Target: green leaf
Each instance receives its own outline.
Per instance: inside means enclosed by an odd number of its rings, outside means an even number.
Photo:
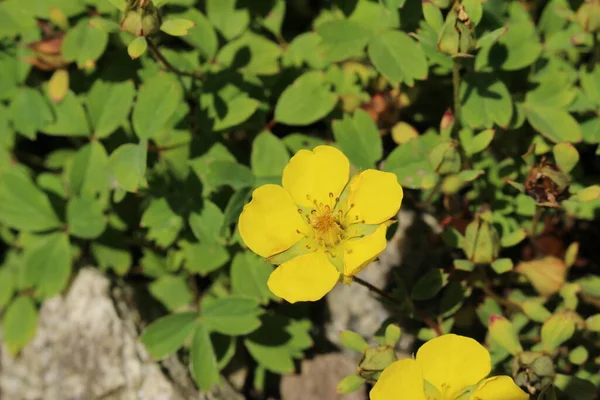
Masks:
[[[140,36],[133,39],[129,44],[127,48],[127,52],[132,59],[137,59],[147,51],[148,46],[146,38],[144,36]]]
[[[22,87],[16,94],[11,101],[8,113],[12,120],[15,130],[31,140],[35,140],[36,133],[53,120],[52,112],[49,104],[45,98],[38,91],[28,87]]]
[[[80,100],[70,89],[60,103],[51,103],[52,111],[56,119],[51,123],[45,126],[42,130],[46,134],[58,136],[88,136],[91,131],[84,108]]]
[[[37,328],[38,318],[38,314],[33,300],[29,297],[23,296],[18,296],[9,306],[4,314],[2,322],[3,334],[3,341],[6,345],[10,353],[14,356],[30,342],[35,336]]]
[[[505,128],[509,125],[513,112],[513,106],[510,93],[504,83],[498,79],[497,75],[489,73],[467,73],[461,83],[460,90],[461,105],[462,103],[461,116],[465,125],[472,128],[490,128],[495,124]]]
[[[65,288],[71,275],[72,266],[71,259],[71,251],[68,236],[63,233],[56,233],[42,236],[32,247],[26,249],[24,262],[25,266],[24,275],[24,279],[28,286],[33,285],[41,296],[47,298],[51,297],[59,293]]]
[[[328,62],[336,62],[348,59],[361,53],[371,37],[371,32],[365,28],[359,23],[344,19],[332,20],[319,25],[316,32],[323,38],[324,49]]]
[[[283,91],[275,107],[275,120],[286,125],[299,126],[309,125],[321,119],[331,112],[335,106],[338,100],[337,96],[329,90],[325,82],[325,77],[323,73],[312,71],[302,75]]]
[[[132,106],[135,93],[135,89],[132,81],[128,81],[117,83],[103,81],[98,79],[94,83],[89,92],[87,98],[87,105],[93,130],[94,136],[98,138],[105,138],[112,134],[120,125],[126,123]]]
[[[68,30],[64,38],[62,45],[62,55],[66,61],[74,61],[80,69],[84,67],[90,62],[96,61],[103,53],[108,43],[108,33],[94,27],[89,24],[90,20],[86,18],[80,20],[76,26]]]
[[[273,7],[268,13],[264,19],[262,23],[264,27],[276,36],[281,36],[281,27],[283,23],[284,18],[286,9],[286,0],[275,0]]]
[[[168,123],[182,100],[182,93],[180,85],[171,75],[160,74],[146,81],[139,91],[137,99],[133,109],[132,120],[134,131],[140,139],[147,139],[152,138],[166,128]]]
[[[110,155],[108,163],[110,172],[111,172],[119,188],[129,192],[136,192],[138,188],[145,180],[147,149],[147,141],[143,140],[138,144],[127,143],[120,146]]]
[[[351,393],[356,391],[365,384],[365,380],[358,374],[350,375],[345,377],[340,381],[336,387],[336,392],[339,394],[346,394]]]
[[[583,365],[587,360],[589,356],[589,352],[588,351],[585,347],[580,345],[572,350],[569,354],[569,362],[576,365]]]
[[[260,75],[274,75],[280,71],[279,60],[283,52],[280,46],[263,36],[255,34],[251,32],[248,32],[239,38],[225,45],[221,50],[217,56],[217,61],[222,65],[245,72]]]
[[[524,351],[519,341],[518,334],[513,325],[510,321],[502,316],[492,315],[490,318],[488,326],[490,338],[496,343],[506,350],[509,353],[514,356]]]
[[[438,294],[439,292],[447,282],[447,276],[439,269],[431,269],[416,282],[411,292],[411,298],[415,300],[427,300],[432,298]]]
[[[212,202],[205,200],[202,209],[199,213],[195,212],[190,213],[188,221],[194,235],[200,242],[210,244],[215,244],[223,242],[224,238],[222,237],[221,232],[224,220],[224,215],[220,208]]]
[[[206,0],[206,10],[208,18],[213,24],[222,34],[226,40],[230,40],[242,34],[248,27],[250,20],[250,15],[248,9],[241,9],[236,6],[236,0]]]
[[[183,346],[185,341],[198,325],[198,317],[196,313],[192,312],[186,312],[182,313],[170,314],[153,322],[145,329],[140,338],[141,342],[145,345],[149,353],[154,359],[159,360],[173,353]]]
[[[534,63],[543,51],[534,25],[530,21],[526,20],[507,25],[507,31],[496,41],[483,46],[476,57],[475,66],[476,70],[480,70],[487,66],[501,67],[504,70],[511,71],[518,70]]]
[[[546,138],[554,143],[567,142],[574,143],[581,142],[583,138],[580,126],[574,118],[566,111],[560,108],[526,104],[525,108],[527,119],[534,129],[540,133]]]
[[[463,147],[467,155],[472,155],[480,152],[488,148],[494,137],[495,133],[494,129],[488,129],[481,132],[474,136],[471,131],[467,129],[462,129],[459,133],[460,140]],[[467,139],[464,134],[466,132],[471,132]]]
[[[108,176],[106,169],[108,166],[108,156],[104,147],[99,141],[92,141],[79,149],[75,155],[70,173],[70,189],[73,194],[82,196],[89,195],[93,195],[104,192],[107,188],[108,182]]]
[[[264,315],[262,319],[263,325],[256,331],[251,334],[243,341],[253,359],[257,361],[258,364],[272,372],[280,374],[287,374],[294,371],[294,365],[293,358],[301,358],[303,350],[312,346],[312,340],[309,332],[311,327],[310,322],[306,320],[300,321],[295,321],[279,315]]]
[[[252,298],[267,304],[269,299],[278,299],[268,288],[267,283],[268,279],[274,268],[272,265],[266,262],[258,256],[251,252],[237,252],[232,262],[230,275],[231,279],[232,294]]]
[[[201,110],[200,123],[204,125],[204,129],[211,131],[219,131],[231,128],[245,122],[255,113],[261,103],[249,95],[243,88],[246,82],[242,81],[236,81],[234,76],[223,75],[221,76],[215,76],[213,81],[210,77],[200,97]],[[231,82],[225,82],[227,78],[231,78]]]
[[[147,238],[156,242],[158,246],[165,248],[171,245],[177,238],[183,226],[184,221],[182,216],[178,214],[177,210],[174,211],[167,198],[158,198],[152,200],[149,206],[142,216],[140,226],[148,229]]]
[[[386,327],[384,336],[385,344],[391,347],[395,347],[398,342],[400,339],[402,332],[401,328],[397,325],[391,323]]]
[[[219,369],[217,365],[217,361],[212,342],[211,343],[209,332],[205,325],[201,323],[197,327],[192,342],[191,348],[190,363],[191,373],[197,385],[204,391],[210,391],[215,385],[219,385],[220,379]]]
[[[118,275],[123,276],[128,272],[132,264],[132,255],[130,250],[125,243],[126,239],[120,232],[109,229],[97,240],[93,241],[91,245],[91,251],[94,258],[102,270],[105,271],[112,268]]]
[[[15,273],[7,266],[8,262],[4,260],[4,265],[0,267],[0,310],[2,310],[9,302],[11,300],[17,289],[17,277]]]
[[[172,311],[185,306],[191,303],[193,299],[193,296],[187,284],[185,277],[181,276],[167,275],[163,275],[149,285],[149,292],[164,305],[168,309]]]
[[[535,299],[533,300],[526,300],[520,303],[527,317],[536,322],[543,323],[549,318],[553,315],[547,310],[539,300]]]
[[[471,22],[475,26],[477,26],[481,20],[483,14],[482,1],[480,0],[463,0],[462,5],[464,6],[464,10],[467,14]]]
[[[404,187],[414,189],[424,189],[433,187],[438,180],[438,176],[434,171],[429,161],[428,156],[431,151],[440,141],[439,136],[433,132],[420,136],[395,148],[387,158],[384,167],[385,170],[396,174],[399,182]]]
[[[172,36],[185,36],[189,34],[189,30],[195,26],[195,22],[185,19],[168,19],[161,24],[160,29],[164,32]]]
[[[360,353],[364,352],[369,346],[365,339],[357,333],[349,330],[342,330],[340,333],[340,340],[343,346],[349,349],[356,351]]]
[[[189,34],[181,38],[199,50],[204,58],[210,60],[216,55],[218,47],[218,37],[212,25],[206,16],[198,10],[194,8],[189,8],[183,13],[176,15],[188,19],[193,22],[195,26],[189,29]]]
[[[494,260],[491,264],[491,268],[498,274],[502,274],[511,271],[513,268],[513,263],[511,259],[509,258],[501,258]]]
[[[205,302],[201,307],[201,318],[207,329],[211,331],[234,336],[245,335],[254,331],[261,325],[260,319],[258,317],[262,312],[256,300],[245,298],[230,297],[215,299],[209,302]]]
[[[390,30],[374,36],[370,41],[368,47],[368,52],[369,58],[374,65],[392,84],[404,83],[412,88],[415,80],[423,80],[427,78],[428,70],[427,61],[421,47],[416,44],[408,35],[403,32],[395,30]]]
[[[502,247],[511,247],[516,245],[526,238],[527,234],[523,228],[520,228],[507,234],[501,236],[501,243]]]
[[[249,168],[242,164],[230,161],[215,161],[210,164],[208,173],[205,178],[206,183],[217,187],[226,185],[230,186],[235,190],[254,185],[254,177]]]
[[[302,149],[311,150],[311,151],[317,146],[326,144],[324,140],[320,138],[307,135],[299,133],[293,133],[285,136],[282,140],[283,142],[293,154]]]
[[[596,66],[591,71],[586,68],[581,68],[580,73],[580,80],[581,86],[587,98],[593,102],[597,107],[600,107],[600,67]]]
[[[120,25],[116,22],[112,20],[99,17],[94,17],[90,19],[89,24],[93,27],[108,33],[112,33],[116,32],[120,30]],[[107,0],[110,1],[112,0]]]
[[[568,143],[558,143],[553,148],[553,153],[555,161],[562,171],[568,174],[575,167],[579,161],[579,154],[576,148],[572,144]]]
[[[573,316],[566,312],[555,314],[544,323],[541,329],[541,340],[544,351],[551,353],[559,347],[563,343],[572,337],[575,332],[575,322]]]
[[[528,104],[534,104],[544,106],[549,106],[563,108],[569,106],[573,101],[577,94],[573,87],[572,83],[569,78],[564,72],[558,72],[548,73],[535,80],[536,87],[526,93],[525,102]]]
[[[253,174],[259,179],[280,184],[283,170],[289,161],[289,154],[283,142],[269,131],[264,131],[255,138],[253,142],[250,163]]]
[[[345,153],[353,165],[362,170],[373,168],[376,162],[382,158],[383,154],[383,147],[381,138],[377,126],[367,112],[359,109],[351,116],[345,115],[342,120],[335,120],[332,125],[334,137],[341,150]]]
[[[67,222],[69,226],[69,232],[73,235],[85,239],[95,239],[103,233],[106,227],[106,220],[101,205],[97,200],[90,198],[72,197],[67,204]]]
[[[593,400],[597,399],[597,388],[595,384],[586,379],[582,379],[575,376],[560,374],[555,374],[554,385],[561,391],[566,394],[569,400]]]
[[[586,327],[589,331],[594,332],[600,332],[600,314],[596,314],[586,319],[585,324],[586,322]]]
[[[185,261],[185,266],[187,270],[193,273],[198,273],[203,276],[204,276],[222,267],[231,258],[226,248],[219,244],[203,243],[189,243],[185,242],[180,245],[183,248]]]
[[[26,174],[15,168],[11,168],[0,171],[0,220],[4,224],[15,229],[27,232],[38,232],[58,228],[61,224],[46,194],[39,189]]]

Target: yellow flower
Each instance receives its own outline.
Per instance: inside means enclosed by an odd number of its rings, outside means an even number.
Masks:
[[[452,334],[447,334],[433,339],[424,344],[418,351],[415,359],[405,359],[394,362],[383,371],[370,393],[370,400],[526,400],[530,397],[514,383],[513,379],[507,376],[497,376],[483,380],[491,372],[491,361],[489,353],[481,344],[470,338]]]
[[[361,172],[350,178],[350,163],[343,153],[331,146],[318,146],[313,151],[301,150],[292,157],[283,172],[282,185],[266,184],[254,190],[251,201],[245,206],[240,216],[238,227],[243,241],[250,249],[270,262],[279,265],[269,277],[268,286],[274,294],[290,302],[318,300],[331,290],[340,279],[346,281],[375,259],[386,248],[386,231],[391,219],[397,214],[404,194],[395,174],[370,169]]]

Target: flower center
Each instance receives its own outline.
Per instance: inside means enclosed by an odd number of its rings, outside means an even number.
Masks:
[[[329,248],[336,246],[344,237],[344,229],[343,229],[338,216],[334,215],[333,211],[330,206],[326,205],[313,209],[308,217],[308,221],[314,232],[315,241],[320,245]]]

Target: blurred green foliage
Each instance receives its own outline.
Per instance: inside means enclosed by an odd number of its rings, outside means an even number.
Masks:
[[[305,308],[280,305],[265,284],[273,267],[246,250],[234,225],[254,186],[280,182],[282,170],[293,152],[327,142],[339,147],[357,169],[379,168],[395,173],[406,192],[405,207],[430,212],[441,222],[443,242],[452,258],[447,264],[413,272],[414,282],[393,281],[396,312],[423,322],[421,330],[413,332],[424,341],[442,332],[458,331],[488,343],[496,371],[511,374],[522,387],[541,398],[564,398],[596,399],[600,382],[600,279],[599,272],[600,164],[600,1],[560,1],[444,0],[287,0],[2,0],[0,4],[0,298],[3,343],[16,354],[35,336],[39,303],[64,291],[77,268],[94,263],[113,278],[142,276],[151,295],[161,304],[165,315],[149,324],[141,339],[156,360],[180,350],[189,355],[191,375],[202,390],[220,382],[220,373],[238,352],[248,351],[255,389],[265,390],[265,374],[290,374],[312,344],[312,323]],[[360,372],[343,380],[338,391],[357,390],[367,378]],[[377,347],[390,349],[401,334],[390,326]],[[367,344],[347,333],[343,342],[356,351],[373,352]]]

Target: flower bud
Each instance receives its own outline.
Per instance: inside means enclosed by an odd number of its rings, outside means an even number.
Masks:
[[[535,359],[531,364],[531,368],[534,373],[539,377],[553,377],[555,373],[552,357],[545,355]]]
[[[128,9],[124,12],[121,24],[121,29],[136,36],[149,36],[159,31],[161,23],[161,19],[157,8],[151,2],[147,2],[141,7]]]
[[[520,386],[525,386],[541,390],[554,381],[555,371],[552,358],[549,356],[542,353],[534,352],[525,352],[520,354],[517,359],[518,367],[518,371],[515,378],[515,383]]]
[[[362,358],[358,365],[359,375],[368,381],[372,382],[376,381],[380,374],[385,368],[397,360],[396,354],[394,348],[386,345],[366,349]]]
[[[497,230],[491,223],[489,213],[484,213],[476,216],[474,221],[467,226],[463,243],[463,250],[470,261],[476,264],[490,264],[498,257],[500,250],[500,239]]]
[[[439,33],[437,46],[439,51],[450,55],[465,54],[476,48],[476,40],[473,33],[473,28],[469,16],[464,7],[460,2],[456,2],[454,6],[447,15],[446,20]]]

